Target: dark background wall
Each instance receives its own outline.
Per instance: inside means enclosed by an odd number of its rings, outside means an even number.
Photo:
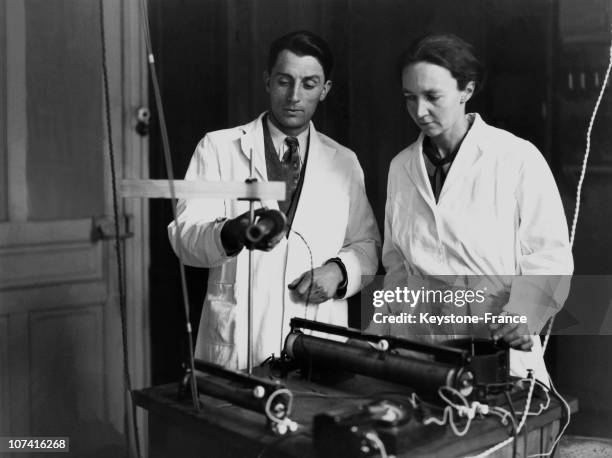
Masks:
[[[356,151],[365,173],[366,188],[381,228],[382,224],[388,166],[393,156],[414,139],[417,133],[403,106],[395,63],[398,54],[415,38],[429,32],[455,33],[473,44],[489,71],[484,91],[470,103],[469,111],[478,111],[488,123],[507,129],[535,143],[550,162],[563,195],[567,215],[573,213],[578,164],[584,148],[582,142],[596,93],[593,88],[567,88],[568,70],[578,82],[581,72],[592,73],[605,67],[607,57],[605,28],[609,2],[602,0],[411,0],[258,0],[149,0],[153,42],[161,83],[176,176],[183,176],[196,143],[208,131],[248,122],[267,107],[262,80],[270,40],[294,29],[309,29],[328,39],[336,57],[333,91],[314,116],[316,128]],[[169,247],[165,227],[171,218],[168,203],[151,201],[151,312],[153,380],[156,384],[180,377],[180,363],[186,354],[177,262]],[[579,396],[582,412],[572,426],[576,432],[612,435],[612,394],[605,379],[612,375],[612,362],[602,356],[612,343],[609,337],[554,337],[548,355],[549,365],[563,391]],[[574,249],[577,273],[611,273],[609,255],[612,239],[609,230],[612,212],[605,199],[610,193],[610,141],[603,126],[611,119],[609,101],[594,135],[596,166],[587,181],[580,224]],[[193,329],[197,329],[207,272],[188,268]],[[151,177],[166,177],[155,118],[151,134]],[[592,21],[605,21],[597,30]],[[584,382],[586,373],[595,382]]]

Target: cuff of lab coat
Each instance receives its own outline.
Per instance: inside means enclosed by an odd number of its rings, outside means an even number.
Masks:
[[[358,257],[352,252],[347,251],[345,252],[340,252],[337,257],[339,258],[344,265],[347,273],[347,278],[346,291],[344,297],[347,298],[357,293],[362,287],[362,278],[361,266]]]
[[[223,217],[224,218],[217,218],[213,225],[213,237],[216,249],[217,249],[221,262],[224,262],[233,258],[240,253],[241,249],[233,253],[226,253],[225,249],[221,240],[221,233],[223,226],[227,221],[227,218]]]
[[[507,312],[527,317],[527,324],[529,329],[532,334],[538,334],[550,317],[556,313],[557,309],[556,303],[553,299],[545,284],[540,284],[532,278],[518,277],[513,282],[508,303],[502,309]]]
[[[348,280],[348,276],[347,272],[346,267],[343,262],[339,257],[335,257],[328,260],[323,264],[333,263],[337,265],[340,270],[342,275],[342,279],[338,286],[335,294],[334,299],[341,299],[345,297],[347,290]]]

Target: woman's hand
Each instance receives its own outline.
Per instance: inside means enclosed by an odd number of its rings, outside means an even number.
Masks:
[[[495,323],[489,325],[489,328],[495,341],[502,339],[511,347],[518,350],[530,351],[533,345],[533,341],[530,332],[526,323],[511,323],[501,324]],[[499,316],[508,315],[515,316],[515,313],[502,312]]]

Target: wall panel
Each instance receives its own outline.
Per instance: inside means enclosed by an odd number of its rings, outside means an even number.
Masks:
[[[5,221],[8,217],[8,199],[7,164],[6,125],[6,64],[5,66],[6,58],[6,0],[0,0],[0,62],[3,62],[0,66],[0,221]]]
[[[0,290],[8,288],[45,285],[55,283],[89,280],[101,280],[103,276],[103,244],[92,242],[92,220],[67,220],[51,222],[29,223],[10,223],[0,224]]]
[[[29,323],[30,333],[30,362],[32,369],[29,386],[29,392],[31,408],[31,434],[61,434],[67,431],[74,431],[78,425],[103,419],[103,385],[104,367],[100,362],[104,361],[102,329],[102,306],[92,305],[77,310],[73,308],[43,312],[30,313]]]
[[[29,353],[29,337],[28,314],[19,311],[14,313],[8,313],[7,320],[8,357],[9,369],[8,373],[10,386],[9,413],[10,420],[9,427],[9,435],[22,435],[27,434],[30,430],[30,401],[28,387],[30,380],[30,366],[28,357]]]
[[[0,316],[0,436],[8,435],[10,413],[9,406],[10,393],[9,372],[8,349],[8,318],[5,316]]]
[[[37,286],[44,284],[76,281],[101,279],[103,274],[102,269],[102,248],[100,244],[82,243],[76,243],[54,245],[50,244],[23,248],[9,249],[0,249],[0,255],[2,259],[0,266],[0,289],[12,287]]]
[[[43,0],[26,0],[26,75],[28,136],[27,175],[30,201],[29,220],[50,220],[96,216],[104,213],[103,154],[100,148],[103,144],[102,95],[98,2],[93,0],[64,0],[60,2],[50,2]]]

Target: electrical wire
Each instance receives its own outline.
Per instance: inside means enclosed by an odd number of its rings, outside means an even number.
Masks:
[[[604,79],[601,86],[600,91],[590,118],[586,135],[586,146],[576,193],[576,203],[570,233],[570,247],[573,248],[580,207],[582,188],[585,177],[591,145],[591,135],[594,124],[603,96],[608,85],[608,81],[612,70],[612,39],[609,51],[609,60]],[[550,456],[556,445],[558,443],[570,422],[571,412],[569,405],[561,395],[555,389],[555,393],[561,401],[567,412],[567,420],[565,425],[556,438],[551,451],[545,454],[531,455],[534,456]],[[536,382],[535,378],[532,378],[529,389],[527,400],[518,430],[519,432],[525,423],[527,417],[530,413],[529,410],[533,392]],[[472,458],[484,458],[512,441],[512,436],[510,438],[497,444],[484,452]],[[545,353],[549,340],[554,322],[554,315],[548,322],[542,347],[542,352]],[[551,379],[549,379],[552,388],[554,386]],[[612,36],[612,28],[610,31]]]
[[[307,315],[308,306],[310,301],[312,289],[312,281],[314,269],[313,257],[311,249],[308,243],[301,233],[293,229],[290,230],[299,237],[303,242],[307,249],[309,254],[310,264],[310,281],[309,286],[307,292],[306,300],[304,308],[304,319],[307,319],[306,313]],[[283,300],[282,312],[281,319],[280,348],[282,349],[284,344],[283,334],[283,330],[285,319],[285,301]]]
[[[586,169],[591,147],[591,137],[592,131],[597,114],[607,86],[611,70],[612,70],[612,42],[611,44],[609,54],[609,62],[601,88],[589,122],[586,137],[586,148],[581,170],[581,173],[576,194],[576,205],[570,235],[570,244],[573,246],[580,205],[582,187],[586,173]]]
[[[310,265],[310,279],[311,279],[307,293],[305,305],[306,310],[310,302],[311,295],[312,289],[312,281],[314,269],[313,257],[311,249],[308,243],[301,233],[292,229],[291,231],[300,237],[300,238],[304,243],[309,253]],[[304,318],[306,319],[306,315]]]
[[[537,416],[541,414],[541,413],[549,408],[551,400],[550,396],[548,393],[548,387],[539,381],[537,379],[535,382],[538,387],[542,390],[546,397],[546,403],[544,404],[540,403],[539,410],[536,412],[529,411],[528,414],[530,416]],[[521,379],[522,382],[530,382],[530,379]],[[525,411],[517,412],[517,415],[523,415]]]
[[[565,407],[567,414],[567,418],[563,428],[557,436],[550,449],[548,452],[541,454],[537,454],[529,455],[528,458],[541,457],[546,457],[551,456],[554,452],[556,447],[560,440],[570,423],[571,411],[569,404],[567,402],[560,394],[556,389],[551,379],[551,388],[552,390]]]
[[[447,403],[443,411],[442,419],[432,416],[423,420],[423,424],[428,425],[432,423],[441,426],[449,424],[455,435],[460,437],[465,435],[469,430],[472,421],[475,417],[476,413],[488,411],[488,407],[478,402],[473,402],[471,406],[465,397],[458,391],[451,387],[443,386],[438,389],[438,396]],[[454,411],[456,410],[459,416],[468,418],[464,426],[463,430],[459,430],[454,419]],[[448,391],[462,401],[462,405],[455,403],[445,395],[444,391]]]
[[[269,396],[266,402],[265,407],[265,413],[268,419],[274,423],[281,424],[282,420],[278,418],[271,412],[271,408],[273,400],[280,395],[284,394],[288,396],[289,399],[286,410],[285,417],[288,417],[292,409],[293,401],[293,395],[291,391],[285,388],[283,388],[275,391]]]
[[[580,209],[581,197],[583,183],[586,175],[586,171],[591,145],[591,137],[592,131],[597,114],[606,89],[612,68],[612,40],[609,51],[609,61],[601,87],[588,125],[586,137],[586,147],[581,168],[581,171],[577,187],[576,196],[576,201],[570,234],[570,248],[574,246],[576,228]],[[543,345],[543,353],[546,350],[554,321],[554,316],[549,321],[545,339]],[[612,28],[611,33],[612,36]]]
[[[497,416],[501,418],[501,422],[504,426],[508,425],[508,421],[507,418],[510,418],[511,422],[513,420],[512,416],[510,412],[498,406],[495,406],[490,409],[489,414],[492,414]]]
[[[374,447],[375,448],[380,451],[381,458],[388,458],[388,454],[387,454],[385,446],[383,442],[380,438],[378,434],[374,432],[369,432],[366,434],[366,438],[372,442]]]
[[[504,394],[509,407],[509,410],[511,414],[511,418],[513,426],[513,438],[514,436],[512,458],[516,458],[517,454],[517,449],[518,435],[516,419],[516,413],[513,405],[512,400],[508,392],[509,391],[504,391]]]
[[[117,189],[116,169],[110,107],[110,96],[106,48],[106,38],[104,20],[104,11],[103,0],[99,0],[99,6],[98,11],[99,17],[101,48],[101,58],[105,117],[110,165],[115,238],[115,249],[117,264],[118,287],[121,325],[123,364],[123,373],[125,386],[130,398],[131,413],[135,447],[137,457],[141,457],[136,405],[133,393],[131,377],[129,370],[129,358],[127,336],[127,316],[124,260],[122,254],[122,247],[120,234],[118,194]],[[129,454],[132,449],[130,442],[129,425],[129,414],[126,408],[124,415],[126,445]]]

